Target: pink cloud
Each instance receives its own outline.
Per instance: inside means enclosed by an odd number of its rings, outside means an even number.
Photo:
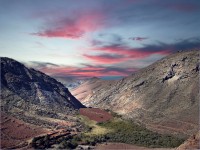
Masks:
[[[108,54],[104,55],[106,54],[102,55],[88,55],[84,54],[83,56],[87,59],[94,61],[95,63],[104,64],[112,64],[121,62],[127,60],[127,58],[120,55],[108,55],[110,54],[106,55]]]
[[[42,67],[44,68],[40,68],[39,70],[46,73],[52,75],[50,74],[55,74],[59,72],[71,72],[76,70],[78,68],[72,67]]]
[[[54,38],[67,38],[74,39],[82,37],[85,34],[89,32],[92,32],[101,29],[103,26],[103,22],[104,16],[102,12],[96,11],[92,11],[94,12],[79,12],[79,13],[72,16],[73,17],[68,17],[56,19],[49,21],[48,19],[47,24],[47,25],[44,30],[34,33],[30,33],[33,35],[44,37]]]
[[[97,48],[93,48],[93,50],[106,52],[111,53],[123,55],[125,57],[127,57],[131,59],[132,58],[136,59],[143,58],[147,57],[153,54],[157,54],[166,55],[170,53],[171,52],[167,50],[157,51],[144,50],[137,48],[132,48],[125,46],[114,45],[112,46],[108,46]]]
[[[113,44],[106,46],[104,46],[101,42],[100,45],[101,46],[93,44],[91,48],[88,50],[96,52],[102,52],[102,54],[94,55],[83,54],[82,56],[87,59],[92,61],[93,63],[98,64],[106,65],[109,64],[115,64],[128,61],[128,60],[139,59],[144,59],[154,54],[157,54],[165,56],[171,53],[172,47],[171,48],[167,47],[166,49],[159,45],[147,45],[142,48],[133,48],[129,46],[122,43],[123,44]]]
[[[111,76],[125,76],[129,75],[126,73],[115,71],[108,71],[105,73],[106,72],[96,71],[95,72],[93,71],[89,72],[81,72],[71,73],[70,75],[77,77],[83,77],[81,76],[88,77],[96,77]]]
[[[49,75],[54,76],[59,76],[76,77],[80,78],[83,77],[92,77],[97,76],[95,77],[112,76],[126,76],[130,74],[128,73],[135,71],[135,70],[130,68],[124,69],[114,68],[110,67],[112,68],[100,66],[93,67],[95,66],[86,66],[81,68],[77,67],[59,66],[50,67],[46,66],[48,67],[39,68],[38,70],[39,70]]]
[[[83,35],[83,31],[80,30],[73,27],[71,28],[70,27],[66,28],[58,29],[46,30],[42,32],[34,33],[31,34],[34,35],[44,37],[48,37],[52,38],[53,37],[68,38],[73,39],[81,37]]]

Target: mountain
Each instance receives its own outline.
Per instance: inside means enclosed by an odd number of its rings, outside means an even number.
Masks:
[[[41,115],[50,117],[59,118],[59,116],[75,114],[77,109],[84,107],[68,90],[64,85],[54,79],[43,73],[36,70],[27,68],[22,64],[14,60],[9,58],[1,57],[1,111],[9,113],[19,117],[24,116]]]
[[[89,100],[91,95],[92,95],[95,90],[95,89],[100,87],[103,88],[103,86],[109,84],[107,83],[116,82],[113,80],[114,81],[104,80],[99,79],[101,78],[94,77],[92,78],[87,80],[87,81],[80,85],[76,88],[71,90],[72,94],[80,101],[85,105],[87,105],[88,102],[91,103],[87,100]]]
[[[54,78],[58,81],[60,82],[71,91],[72,90],[79,86],[88,80],[90,79],[78,79],[67,77],[53,76],[52,77]]]
[[[184,51],[175,53],[168,56],[143,69],[136,72],[131,75],[116,82],[98,82],[98,86],[92,87],[88,91],[86,87],[84,93],[88,93],[79,99],[88,106],[101,108],[105,109],[109,109],[137,122],[141,122],[149,128],[162,133],[169,133],[185,135],[190,135],[198,130],[199,112],[199,51],[195,50],[193,51]],[[82,85],[74,90],[72,93],[76,95],[76,91],[81,91],[83,87]]]

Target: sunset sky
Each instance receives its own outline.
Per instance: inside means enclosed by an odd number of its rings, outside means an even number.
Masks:
[[[28,66],[39,70],[53,76],[82,78],[95,76],[107,79],[113,79],[117,77],[126,76],[135,71],[148,65],[165,56],[180,50],[195,49],[200,48],[200,0],[107,0],[0,0],[0,56],[12,58],[24,63]]]

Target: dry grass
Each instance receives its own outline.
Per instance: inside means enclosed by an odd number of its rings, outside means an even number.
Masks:
[[[89,119],[87,117],[80,115],[79,118],[81,119],[81,123],[82,122],[86,125],[92,128],[92,130],[88,132],[85,133],[85,135],[103,135],[107,133],[112,131],[113,130],[102,127],[98,125],[97,126],[97,122]]]

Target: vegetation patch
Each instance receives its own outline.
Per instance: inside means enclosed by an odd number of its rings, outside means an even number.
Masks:
[[[32,145],[32,147],[37,148],[52,148],[67,149],[71,149],[75,148],[79,145],[85,145],[94,146],[98,143],[109,142],[113,142],[130,144],[140,146],[154,148],[170,148],[177,147],[185,141],[185,139],[180,138],[169,135],[164,135],[153,132],[147,129],[143,126],[137,124],[132,121],[123,119],[119,116],[118,115],[114,115],[115,117],[108,121],[102,122],[98,122],[91,120],[87,117],[86,116],[78,115],[77,118],[79,118],[81,125],[82,123],[83,130],[79,133],[71,135],[70,133],[64,136],[60,137],[60,136],[53,138],[46,136],[42,137],[38,137],[38,138],[33,140]]]
[[[107,133],[111,132],[112,129],[109,129],[105,127],[98,125],[97,122],[94,121],[89,119],[89,118],[79,115],[81,116],[78,116],[81,121],[84,125],[84,134],[89,136],[104,135]]]
[[[171,147],[176,147],[183,143],[186,140],[180,138],[169,135],[164,135],[153,132],[140,125],[138,125],[134,123],[131,121],[124,120],[120,120],[116,121],[117,120],[113,120],[106,122],[102,123],[98,123],[99,126],[109,129],[112,129],[112,131],[104,135],[107,137],[107,138],[109,142],[119,142],[123,143],[132,144],[154,148]]]
[[[110,114],[115,118],[110,119],[112,120],[101,122],[97,122],[93,121],[86,117],[80,115],[81,120],[84,125],[85,123],[85,131],[81,136],[80,138],[85,139],[89,141],[89,143],[110,142],[117,142],[131,144],[148,147],[155,148],[171,148],[176,147],[183,143],[186,140],[183,138],[181,138],[170,135],[165,135],[161,134],[151,131],[143,126],[137,124],[130,120],[125,120],[121,118],[122,117],[113,112],[107,111]]]

